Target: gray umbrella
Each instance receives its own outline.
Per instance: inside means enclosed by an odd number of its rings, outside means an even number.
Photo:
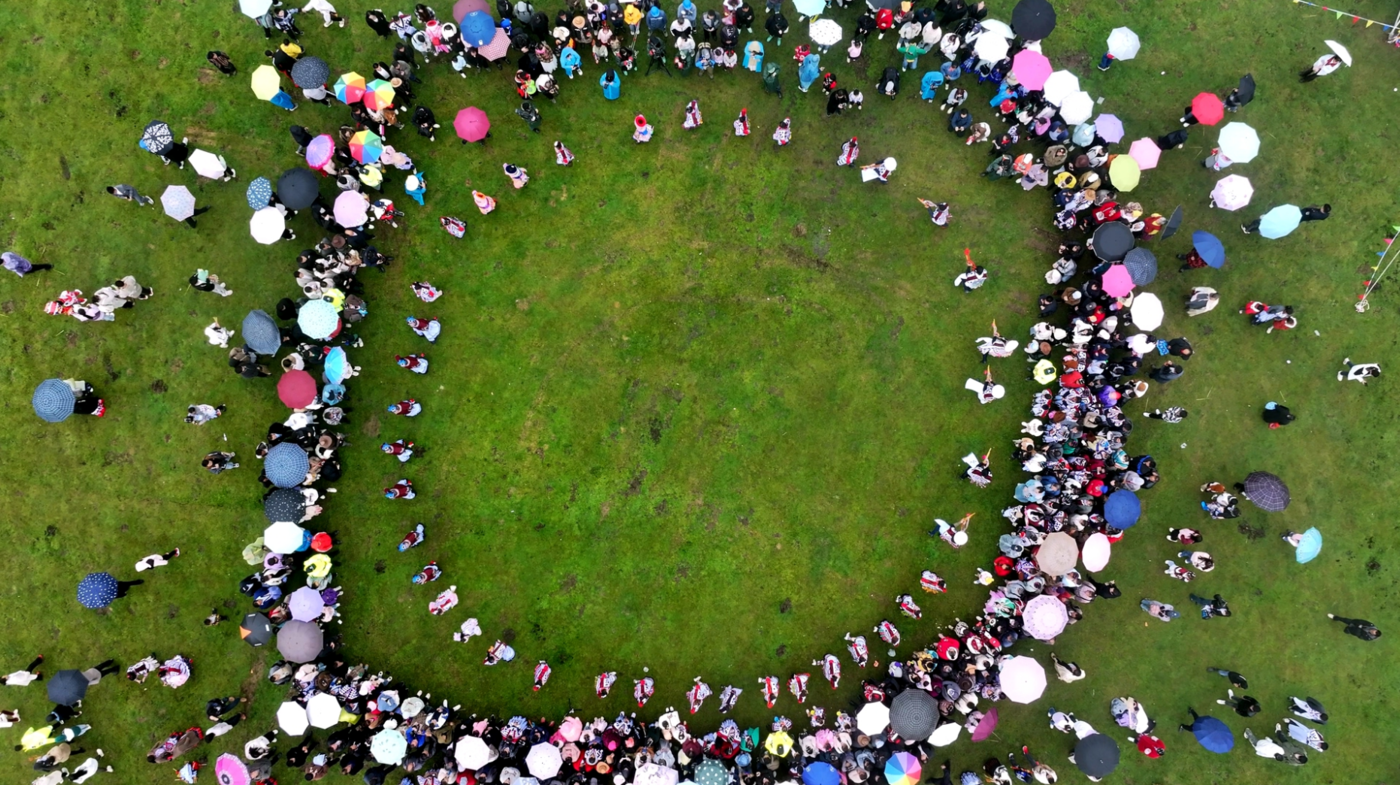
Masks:
[[[300,210],[308,207],[315,201],[319,194],[319,183],[316,175],[307,169],[299,168],[286,170],[279,178],[276,191],[279,199],[290,210]]]
[[[1089,776],[1100,778],[1112,773],[1118,764],[1120,753],[1117,741],[1103,734],[1095,733],[1080,739],[1076,745],[1073,759],[1082,772]]]
[[[260,309],[250,311],[243,321],[242,326],[245,345],[258,354],[275,355],[282,344],[278,328],[272,317]]]
[[[922,740],[927,738],[936,726],[939,719],[938,703],[926,692],[916,689],[907,689],[893,699],[890,709],[890,722],[892,731],[904,740]]]
[[[1129,251],[1123,262],[1129,273],[1134,284],[1141,287],[1154,281],[1158,271],[1156,256],[1145,248],[1137,247]]]
[[[61,670],[49,680],[47,686],[48,699],[55,704],[70,706],[83,699],[89,686],[87,679],[80,671],[72,669]]]
[[[1093,234],[1093,251],[1100,260],[1112,262],[1121,261],[1134,246],[1135,241],[1131,231],[1128,226],[1118,221],[1113,221],[1101,225]]]
[[[298,490],[291,488],[278,488],[268,495],[264,502],[265,516],[270,523],[288,522],[296,523],[301,521],[305,513],[306,504],[303,494]]]
[[[54,423],[63,421],[74,412],[76,397],[72,389],[60,379],[49,379],[39,383],[32,396],[32,405],[35,412],[44,421]]]
[[[141,140],[147,150],[153,154],[162,155],[173,147],[173,134],[169,126],[164,121],[153,120],[144,130]]]
[[[1243,495],[1258,507],[1266,511],[1279,512],[1287,508],[1290,502],[1290,491],[1280,478],[1273,474],[1266,472],[1252,472],[1244,482],[1244,490]]]
[[[268,480],[279,488],[292,488],[303,483],[310,468],[308,457],[304,449],[293,443],[283,442],[272,447],[264,458],[264,472]]]
[[[1177,232],[1181,225],[1183,220],[1184,214],[1182,206],[1177,206],[1168,221],[1161,236],[1162,241],[1168,238]]]
[[[319,655],[324,645],[323,631],[314,623],[293,620],[285,623],[277,633],[277,648],[284,658],[290,662],[303,663],[312,661]]]
[[[315,56],[302,56],[293,66],[290,72],[293,83],[297,86],[303,88],[313,88],[323,86],[330,75],[330,67],[326,62]]]

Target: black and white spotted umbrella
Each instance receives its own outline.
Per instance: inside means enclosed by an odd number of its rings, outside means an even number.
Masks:
[[[324,85],[330,76],[330,66],[323,60],[314,56],[304,56],[296,61],[290,72],[293,83],[297,86],[303,88],[316,88]]]
[[[153,119],[144,130],[141,138],[141,142],[144,149],[153,154],[162,155],[173,146],[173,133],[169,126],[163,121]]]

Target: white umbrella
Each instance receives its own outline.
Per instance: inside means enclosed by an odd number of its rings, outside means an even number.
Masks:
[[[995,63],[1005,58],[1009,51],[1009,42],[1001,36],[984,34],[978,37],[973,48],[974,53],[981,59],[990,62]]]
[[[195,196],[184,185],[171,185],[166,188],[161,197],[162,205],[165,213],[175,220],[182,221],[193,216],[195,203]]]
[[[260,244],[273,244],[280,240],[285,230],[285,217],[281,211],[274,207],[265,207],[255,212],[250,220],[250,234]]]
[[[549,779],[558,774],[562,764],[560,749],[549,743],[538,743],[531,747],[526,757],[525,763],[532,777],[543,779]]]
[[[843,35],[842,29],[838,23],[830,19],[814,19],[809,26],[809,34],[812,41],[820,46],[832,46],[841,40]]]
[[[1061,104],[1060,115],[1070,125],[1086,122],[1093,113],[1095,108],[1093,99],[1087,92],[1079,91],[1066,96]]]
[[[201,149],[197,149],[190,154],[188,161],[199,175],[213,179],[221,178],[225,175],[226,167],[215,154]]]
[[[1111,544],[1107,536],[1100,532],[1096,532],[1087,539],[1081,554],[1081,559],[1085,568],[1091,572],[1099,572],[1107,566],[1111,555]]]
[[[268,13],[272,5],[272,0],[239,0],[239,6],[242,13],[251,18],[256,19]]]
[[[949,722],[937,727],[928,739],[929,743],[936,747],[942,747],[951,745],[957,740],[963,727],[960,723],[954,722]]]
[[[1339,43],[1333,40],[1326,40],[1325,43],[1336,55],[1340,57],[1347,66],[1351,66],[1353,61],[1348,49]]]
[[[633,785],[677,785],[679,780],[678,773],[675,769],[648,762],[638,768],[633,779]]]
[[[334,695],[327,693],[319,692],[312,695],[308,701],[305,712],[311,726],[320,729],[330,728],[339,722],[341,711],[341,705]]]
[[[1136,33],[1127,27],[1120,27],[1112,30],[1107,40],[1108,46],[1108,53],[1116,60],[1131,60],[1138,54],[1140,47],[1140,42]]]
[[[1218,140],[1219,151],[1233,162],[1240,163],[1246,163],[1254,159],[1259,152],[1260,140],[1255,130],[1247,124],[1239,122],[1230,122],[1221,129]]]
[[[993,19],[986,19],[978,23],[985,33],[989,33],[1010,40],[1015,38],[1015,33],[1009,25],[999,20]]]
[[[1023,629],[1035,639],[1043,641],[1050,641],[1063,631],[1068,622],[1067,609],[1064,602],[1053,596],[1042,594],[1032,599],[1024,608],[1022,613]]]
[[[1014,702],[1026,704],[1034,701],[1042,695],[1046,687],[1046,673],[1038,661],[1026,656],[1015,656],[1004,662],[999,669],[1000,686],[1004,695]]]
[[[1219,181],[1210,194],[1214,206],[1229,211],[1236,211],[1249,204],[1253,194],[1253,187],[1248,179],[1240,175],[1229,175]]]
[[[475,771],[495,760],[499,756],[482,738],[474,736],[465,736],[456,744],[455,759],[460,769],[464,770]]]
[[[1044,96],[1049,103],[1059,106],[1067,96],[1080,91],[1078,78],[1072,73],[1064,70],[1053,72],[1046,80],[1043,89]]]
[[[882,732],[889,726],[890,714],[889,707],[879,702],[871,702],[862,708],[856,716],[857,728],[866,735],[874,735]]]
[[[306,709],[295,702],[287,701],[280,706],[277,712],[278,723],[282,730],[291,736],[298,737],[305,733],[309,725],[309,721]]]
[[[305,543],[305,529],[292,522],[279,522],[271,525],[264,530],[264,546],[274,553],[283,554],[292,554]]]
[[[1134,298],[1131,308],[1132,323],[1140,329],[1146,331],[1154,330],[1161,325],[1164,314],[1163,306],[1160,300],[1156,295],[1149,293],[1141,293]]]

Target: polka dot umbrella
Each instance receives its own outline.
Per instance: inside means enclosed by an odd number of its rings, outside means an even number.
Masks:
[[[85,607],[92,609],[100,609],[106,607],[117,598],[118,588],[118,582],[113,576],[106,572],[95,572],[87,575],[79,584],[77,588],[77,599]]]
[[[328,338],[336,332],[340,325],[340,320],[335,308],[329,301],[322,299],[309,301],[300,308],[298,315],[298,325],[308,338],[315,340],[322,340]]]

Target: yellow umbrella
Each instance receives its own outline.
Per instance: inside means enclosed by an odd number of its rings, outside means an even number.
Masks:
[[[769,734],[766,739],[764,745],[766,750],[771,754],[780,758],[785,757],[790,754],[793,748],[793,740],[785,731],[776,731]]]
[[[276,69],[271,65],[263,64],[252,73],[251,84],[255,96],[262,100],[270,100],[281,90],[280,83],[280,77]]]
[[[1130,156],[1121,154],[1115,156],[1109,167],[1109,178],[1112,184],[1121,192],[1131,192],[1140,182],[1140,167],[1137,161]]]

